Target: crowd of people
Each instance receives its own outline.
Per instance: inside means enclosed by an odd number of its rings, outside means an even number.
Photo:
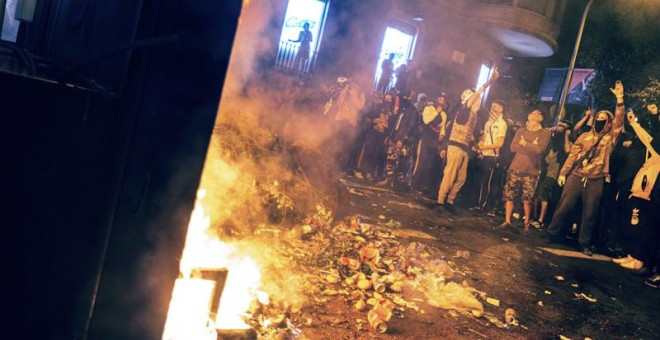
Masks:
[[[372,95],[355,124],[357,132],[345,163],[347,174],[381,186],[389,186],[397,190],[409,190],[434,201],[434,209],[444,214],[455,214],[457,202],[473,211],[496,217],[503,211],[503,220],[494,228],[521,228],[525,235],[532,228],[539,230],[548,243],[565,242],[567,238],[577,239],[580,251],[590,257],[597,250],[613,257],[615,263],[637,274],[648,276],[647,285],[656,288],[660,287],[660,230],[656,221],[660,212],[660,184],[656,183],[660,166],[660,122],[656,102],[650,102],[639,112],[625,111],[623,84],[619,82],[610,90],[616,102],[613,111],[588,109],[575,124],[569,120],[553,121],[541,108],[531,109],[524,124],[515,125],[507,115],[505,102],[498,100],[491,101],[486,122],[478,120],[483,92],[500,77],[496,68],[488,81],[478,89],[465,89],[452,107],[444,92],[433,98],[423,93],[417,94],[408,87],[386,89],[383,85]],[[512,216],[521,216],[520,223]]]

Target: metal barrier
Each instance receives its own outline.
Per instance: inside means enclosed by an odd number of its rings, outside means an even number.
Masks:
[[[285,72],[303,75],[305,75],[313,72],[316,62],[318,54],[316,51],[311,51],[308,58],[306,59],[302,56],[298,56],[299,44],[287,41],[280,41],[279,48],[275,63],[275,68]]]

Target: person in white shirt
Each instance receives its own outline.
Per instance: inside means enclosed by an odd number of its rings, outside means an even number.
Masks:
[[[496,182],[498,167],[498,162],[500,151],[504,143],[507,132],[507,124],[503,117],[506,104],[499,100],[495,100],[491,105],[489,113],[489,118],[485,124],[483,133],[477,146],[479,154],[478,168],[479,191],[478,204],[477,209],[485,211],[492,207],[493,200],[501,190],[501,183]]]

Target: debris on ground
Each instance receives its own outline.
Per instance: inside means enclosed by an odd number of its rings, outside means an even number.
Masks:
[[[583,299],[587,301],[592,303],[596,303],[597,301],[597,299],[591,296],[584,293],[574,293],[575,298],[578,299]]]
[[[360,332],[386,333],[392,331],[389,322],[392,317],[404,318],[406,313],[424,313],[423,304],[447,310],[458,317],[458,312],[471,318],[485,318],[499,327],[506,328],[512,325],[484,312],[484,307],[477,297],[498,308],[500,301],[470,286],[463,278],[468,274],[457,269],[454,262],[445,260],[446,255],[438,248],[414,241],[401,239],[393,230],[401,231],[399,222],[373,224],[365,223],[360,217],[351,216],[334,224],[332,213],[318,206],[317,214],[305,220],[303,225],[289,232],[265,232],[266,228],[260,229],[265,237],[279,236],[283,244],[282,254],[298,265],[295,270],[301,272],[308,284],[303,291],[308,305],[337,303],[348,306],[344,319],[330,319],[312,306],[294,306],[285,302],[255,306],[247,317],[249,323],[264,338],[269,338],[288,330],[290,336],[297,339],[301,338],[300,327],[309,326],[312,322],[330,325]],[[470,259],[470,251],[460,249],[451,257],[466,261]],[[380,215],[379,220],[384,220],[386,216]]]

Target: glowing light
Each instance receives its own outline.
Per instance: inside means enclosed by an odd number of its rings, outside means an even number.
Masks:
[[[213,290],[215,285],[214,281],[199,279],[178,279],[176,280],[163,334],[163,340],[181,340],[185,339],[206,340],[217,339],[217,334],[209,319],[209,314]]]
[[[228,273],[220,300],[215,324],[209,328],[232,329],[249,329],[243,318],[249,309],[252,302],[257,300],[264,304],[268,304],[268,295],[259,289],[261,285],[260,268],[256,261],[240,253],[235,245],[224,242],[211,235],[210,226],[210,218],[205,212],[202,202],[207,192],[200,188],[188,228],[186,240],[180,265],[181,278],[176,281],[170,304],[163,338],[168,340],[183,339],[207,339],[211,301],[215,285],[215,281],[190,278],[194,269],[203,268],[226,269]],[[228,171],[224,180],[233,180],[236,175],[235,171]]]

